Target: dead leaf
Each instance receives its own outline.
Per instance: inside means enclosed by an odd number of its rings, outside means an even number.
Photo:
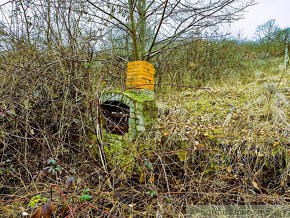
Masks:
[[[168,136],[170,134],[168,132],[164,132],[163,135],[164,136]]]
[[[228,126],[228,125],[230,122],[232,117],[232,113],[228,113],[226,118],[223,124],[223,126]]]
[[[255,188],[259,190],[259,188],[257,182],[253,181],[252,182],[252,183]]]
[[[151,175],[150,181],[152,182],[150,183],[154,183],[155,179],[154,180],[154,175]]]
[[[69,209],[67,206],[63,206],[60,211],[60,213],[64,215],[68,213]]]
[[[69,190],[73,185],[74,182],[75,184],[75,178],[73,177],[69,177],[66,182],[66,189]]]
[[[42,208],[41,212],[41,216],[44,218],[49,218],[52,212],[56,210],[56,208],[58,205],[58,203],[54,202],[49,202]]]
[[[42,209],[41,205],[40,207],[36,208],[34,212],[31,217],[32,218],[40,218]]]
[[[139,179],[139,183],[144,183],[145,181],[145,177],[143,172],[142,172]]]
[[[277,141],[272,145],[274,149],[278,144],[279,146],[279,141]]]

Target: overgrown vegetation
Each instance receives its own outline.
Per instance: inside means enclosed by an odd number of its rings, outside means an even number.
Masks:
[[[159,110],[158,121],[147,135],[125,145],[122,153],[112,155],[105,166],[100,153],[101,146],[110,146],[98,136],[103,131],[97,124],[101,115],[97,111],[99,98],[104,92],[114,89],[125,90],[126,60],[133,58],[131,53],[127,55],[113,46],[108,50],[102,47],[99,51],[93,48],[93,40],[85,41],[92,31],[79,34],[71,30],[80,28],[80,22],[71,23],[73,29],[67,28],[57,38],[52,29],[46,28],[46,39],[34,38],[34,43],[29,43],[29,36],[25,34],[18,38],[6,30],[0,33],[6,48],[1,51],[0,70],[0,152],[0,216],[13,217],[31,215],[35,217],[72,216],[86,217],[91,216],[181,216],[186,214],[186,206],[211,204],[226,205],[234,204],[245,205],[289,205],[290,200],[289,183],[290,158],[289,143],[289,69],[283,65],[284,41],[269,41],[270,51],[265,50],[264,41],[248,42],[224,39],[220,40],[197,38],[190,41],[174,42],[152,60],[156,68],[156,99]],[[59,26],[65,27],[67,20],[64,16]],[[58,10],[68,13],[68,9],[58,6]],[[71,37],[65,38],[66,33]]]

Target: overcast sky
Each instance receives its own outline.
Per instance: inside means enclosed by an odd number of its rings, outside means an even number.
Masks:
[[[276,19],[276,24],[282,28],[290,27],[290,0],[256,0],[257,4],[247,9],[247,11],[244,15],[245,18],[232,24],[229,28],[229,31],[233,33],[233,35],[237,35],[237,33],[241,30],[243,38],[244,37],[249,39],[253,39],[252,38],[256,29],[258,25],[263,24],[270,19]]]
[[[247,11],[244,15],[244,19],[231,24],[229,28],[225,30],[230,32],[235,36],[240,32],[242,33],[242,37],[252,39],[255,31],[258,25],[263,24],[270,19],[275,19],[278,26],[282,27],[280,28],[290,27],[290,0],[256,0],[257,5],[251,7],[247,9]],[[8,1],[9,0],[0,0],[0,5]]]

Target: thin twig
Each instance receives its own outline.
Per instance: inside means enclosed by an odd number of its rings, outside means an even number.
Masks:
[[[73,211],[65,196],[65,195],[60,188],[56,185],[51,185],[51,202],[52,200],[52,189],[53,187],[56,188],[61,195],[64,201],[68,207],[71,213],[72,218],[73,216]]]

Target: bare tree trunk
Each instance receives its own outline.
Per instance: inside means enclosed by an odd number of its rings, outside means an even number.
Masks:
[[[50,0],[47,0],[47,17],[48,15],[47,20],[48,18],[47,23],[47,28],[46,32],[47,44],[49,50],[51,50],[51,39],[50,35],[51,21],[51,7]]]
[[[133,0],[128,0],[129,2],[129,12],[130,16],[131,30],[132,39],[133,43],[134,53],[135,61],[139,61],[140,60],[138,46],[137,39],[137,35],[135,23],[134,18],[134,9],[133,2],[134,4]]]
[[[140,41],[140,55],[142,60],[143,60],[146,54],[146,50],[145,52],[146,46],[146,1],[144,0],[138,0],[139,16],[140,27],[139,31]]]

